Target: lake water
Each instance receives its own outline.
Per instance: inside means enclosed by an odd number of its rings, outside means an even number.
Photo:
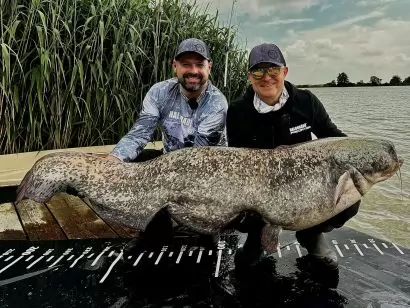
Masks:
[[[403,87],[371,87],[349,88],[316,88],[310,89],[323,103],[333,121],[343,131],[350,136],[369,137],[379,137],[391,140],[394,144],[399,155],[404,158],[404,163],[401,169],[401,182],[399,176],[395,176],[384,182],[375,185],[371,191],[365,196],[358,214],[346,224],[348,226],[383,239],[397,243],[406,247],[410,247],[410,86]]]

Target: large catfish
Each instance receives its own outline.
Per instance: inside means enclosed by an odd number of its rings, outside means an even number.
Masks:
[[[103,219],[119,222],[127,226],[144,230],[156,213],[165,208],[176,222],[204,234],[212,234],[220,232],[243,211],[253,211],[259,213],[267,224],[262,233],[262,243],[267,251],[274,252],[278,232],[281,228],[289,230],[301,230],[322,223],[359,201],[374,184],[386,180],[396,173],[403,163],[391,142],[382,140],[343,137],[339,138],[327,138],[275,149],[256,149],[217,147],[205,147],[187,148],[171,152],[147,162],[137,163],[114,162],[94,155],[71,152],[61,152],[45,156],[37,161],[25,176],[18,189],[17,201],[27,198],[40,202],[45,202],[58,192],[73,188],[81,196],[89,198],[94,209]]]

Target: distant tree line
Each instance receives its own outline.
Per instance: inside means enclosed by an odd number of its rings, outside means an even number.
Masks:
[[[368,83],[361,80],[356,83],[350,82],[348,75],[344,72],[340,72],[337,77],[336,80],[332,80],[332,81],[322,85],[300,85],[297,87],[344,87],[367,86],[403,86],[410,85],[410,76],[403,80],[400,76],[396,75],[392,76],[389,82],[382,83],[382,79],[376,76],[371,76]]]

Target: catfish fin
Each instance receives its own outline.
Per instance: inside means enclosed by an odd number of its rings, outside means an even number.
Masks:
[[[167,207],[166,206],[158,207],[151,207],[151,210],[138,211],[137,215],[128,213],[118,209],[111,206],[97,201],[90,198],[84,198],[83,200],[104,220],[115,222],[130,228],[133,228],[144,232],[148,225],[160,211]],[[138,204],[132,204],[129,208],[136,208],[141,206]]]
[[[351,180],[349,171],[345,171],[339,178],[336,187],[334,195],[334,205],[336,206],[340,201],[340,200],[345,192],[348,191],[349,187],[349,180]]]
[[[261,234],[261,242],[262,246],[264,249],[268,254],[272,254],[277,251],[277,247],[279,242],[279,236],[282,230],[282,227],[274,225],[271,225],[267,223],[263,228]]]
[[[226,226],[227,222],[232,219],[229,214],[221,215],[213,218],[201,212],[197,212],[193,211],[187,206],[183,203],[172,202],[168,202],[168,211],[171,217],[177,224],[181,225],[201,234],[212,234],[219,233]],[[198,207],[206,207],[199,204],[198,204]]]
[[[359,201],[362,197],[364,193],[363,189],[365,189],[363,181],[363,177],[355,168],[351,167],[339,177],[337,186],[336,187],[334,195],[334,204],[335,208],[338,213],[349,207]]]

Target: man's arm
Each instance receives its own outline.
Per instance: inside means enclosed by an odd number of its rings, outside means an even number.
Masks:
[[[313,112],[313,132],[318,138],[333,137],[343,137],[348,136],[340,130],[332,121],[329,116],[323,105],[317,97],[312,93],[310,93],[312,98]]]
[[[157,105],[158,94],[151,88],[146,95],[143,102],[143,107],[139,117],[131,129],[118,143],[109,154],[123,161],[128,162],[134,160],[140,153],[149,141],[150,141],[155,128],[158,122],[159,116],[159,111]]]

